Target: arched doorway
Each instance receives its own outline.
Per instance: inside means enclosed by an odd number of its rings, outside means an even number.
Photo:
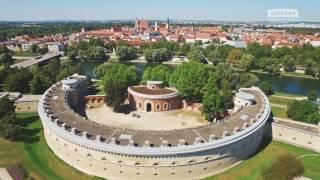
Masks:
[[[151,103],[147,103],[146,106],[146,111],[148,112],[152,111],[152,107]]]

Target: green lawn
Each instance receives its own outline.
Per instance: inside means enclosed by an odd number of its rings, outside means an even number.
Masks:
[[[258,180],[263,178],[261,173],[264,168],[270,166],[277,156],[282,153],[291,153],[297,156],[305,154],[314,154],[315,152],[298,147],[276,141],[272,141],[267,147],[248,160],[244,161],[239,165],[221,174],[208,178],[206,180],[231,180],[235,179],[240,180]],[[311,178],[314,180],[320,180],[320,156],[313,156],[311,157],[306,157],[302,158],[304,165],[305,169],[304,176]]]
[[[275,92],[274,95],[281,96],[293,97],[294,98],[299,97],[303,97],[303,95],[292,94],[288,93],[280,92]]]
[[[13,165],[20,162],[30,175],[36,179],[76,179],[78,180],[93,179],[93,177],[84,174],[80,172],[58,159],[49,148],[46,143],[43,135],[43,131],[41,121],[36,113],[27,113],[23,114],[18,114],[19,119],[24,127],[21,138],[19,136],[19,142],[13,143],[0,138],[0,167],[7,167]]]
[[[31,176],[38,180],[51,179],[71,179],[82,180],[89,179],[100,179],[98,178],[86,175],[80,172],[58,159],[49,148],[46,143],[43,135],[43,131],[41,121],[36,113],[26,113],[22,114],[18,114],[21,124],[25,127],[19,138],[19,142],[13,143],[0,138],[0,167],[7,167],[20,162]],[[301,148],[275,141],[273,141],[269,144],[265,143],[265,148],[250,159],[245,161],[239,165],[221,174],[207,179],[224,179],[228,180],[233,179],[261,179],[261,170],[265,167],[269,166],[274,160],[278,154],[288,152],[292,153],[295,155],[312,154],[315,152]],[[314,156],[310,157],[306,157],[302,158],[306,170],[304,176],[315,179],[315,180],[320,179],[320,157]]]
[[[283,108],[276,107],[272,107],[272,110],[273,116],[277,117],[282,118],[288,119],[287,113],[287,109]]]
[[[293,99],[279,98],[281,97],[270,96],[269,99],[272,104],[286,105],[286,106],[290,103],[294,101]]]

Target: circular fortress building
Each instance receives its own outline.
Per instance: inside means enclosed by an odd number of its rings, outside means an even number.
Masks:
[[[179,180],[204,178],[221,172],[251,157],[258,149],[263,137],[265,125],[270,115],[270,105],[268,99],[260,89],[255,87],[241,89],[236,98],[238,108],[228,118],[224,119],[225,123],[211,123],[193,127],[170,130],[140,130],[117,127],[90,122],[90,117],[85,117],[78,112],[83,101],[77,99],[82,98],[81,92],[88,82],[85,77],[74,76],[55,84],[44,93],[38,105],[38,112],[43,124],[45,138],[48,145],[57,156],[65,162],[82,172],[95,176],[111,179],[170,179]],[[148,82],[147,86],[129,87],[130,101],[139,111],[163,111],[180,108],[181,104],[176,90],[162,87],[160,82]],[[138,112],[143,115],[150,113]],[[165,114],[170,112],[161,112]]]
[[[177,90],[176,89],[163,87],[163,82],[161,81],[147,81],[147,85],[145,86],[133,86],[128,88],[129,98],[129,102],[132,108],[138,110],[138,111],[149,112],[156,112],[167,111],[171,110],[180,109],[182,105],[182,103]]]

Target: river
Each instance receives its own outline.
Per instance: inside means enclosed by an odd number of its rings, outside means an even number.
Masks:
[[[297,77],[281,76],[269,75],[271,74],[254,73],[259,77],[260,81],[266,81],[270,83],[273,87],[275,91],[285,93],[300,95],[307,95],[310,91],[315,90],[319,93],[317,94],[320,95],[320,80],[316,79],[298,78]],[[93,72],[94,68],[100,64],[102,63],[91,62],[87,62],[82,65],[84,73],[89,76],[93,78],[94,78],[94,74]],[[149,65],[142,63],[128,63],[136,66],[140,72],[144,72],[142,71]]]

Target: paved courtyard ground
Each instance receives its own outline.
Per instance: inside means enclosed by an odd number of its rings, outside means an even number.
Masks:
[[[156,131],[165,130],[170,130],[194,127],[204,125],[207,123],[204,118],[200,113],[183,110],[179,110],[163,112],[139,112],[135,111],[128,114],[118,113],[114,113],[111,109],[104,105],[104,106],[97,108],[89,109],[85,110],[87,115],[90,120],[100,124],[111,126],[124,128],[128,129],[147,130],[152,130]],[[134,114],[139,115],[140,118],[134,116]]]

